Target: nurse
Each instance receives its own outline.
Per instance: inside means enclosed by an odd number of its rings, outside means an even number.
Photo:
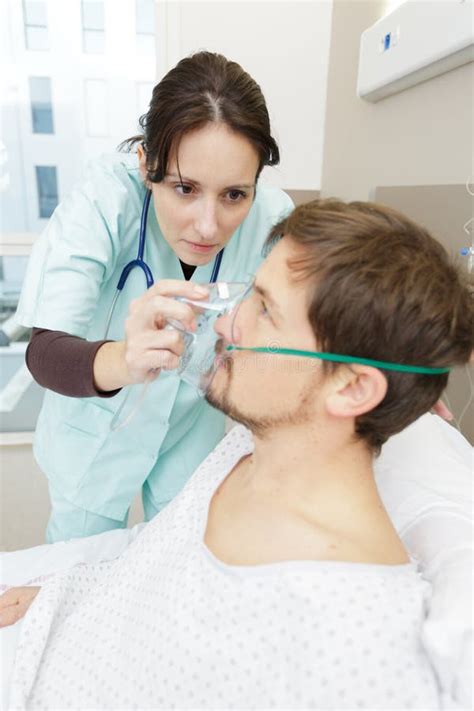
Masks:
[[[218,54],[201,52],[180,61],[154,89],[148,112],[139,120],[143,133],[125,142],[128,152],[94,161],[83,183],[59,205],[33,250],[17,314],[20,323],[33,329],[26,360],[35,379],[47,389],[37,426],[34,450],[37,462],[48,478],[52,509],[46,536],[48,542],[91,535],[126,526],[129,506],[141,488],[145,517],[148,521],[176,495],[199,464],[223,436],[225,419],[174,374],[184,347],[179,333],[165,328],[168,319],[176,319],[189,328],[195,327],[193,310],[173,296],[203,297],[207,293],[197,286],[213,280],[246,281],[261,264],[261,249],[270,227],[292,209],[291,199],[281,190],[257,184],[262,167],[279,163],[279,149],[271,134],[268,112],[260,87],[239,65]],[[155,282],[149,289],[142,268],[132,269],[110,315],[123,267],[136,259],[143,206],[150,190],[151,198],[146,223],[144,259]],[[137,413],[125,428],[110,427],[125,400],[135,402],[153,369],[155,376]]]

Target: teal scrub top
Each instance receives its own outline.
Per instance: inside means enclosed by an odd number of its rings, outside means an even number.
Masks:
[[[128,391],[132,388],[125,410],[136,400],[143,385],[129,386],[111,398],[71,398],[47,390],[37,424],[34,451],[39,465],[55,488],[72,503],[91,512],[119,520],[123,519],[135,495],[153,469],[161,492],[153,492],[156,499],[166,501],[176,494],[224,433],[224,415],[212,408],[173,372],[163,372],[149,387],[139,411],[126,427],[111,432],[110,423]],[[43,233],[33,247],[17,312],[17,320],[24,326],[64,331],[91,341],[104,339],[107,318],[122,269],[137,253],[140,218],[146,190],[139,172],[136,154],[105,156],[91,163],[84,180],[57,208]],[[246,281],[253,276],[262,260],[262,246],[271,226],[291,211],[293,204],[288,195],[279,189],[259,184],[251,210],[226,247],[219,274],[220,281]],[[178,258],[162,236],[151,200],[147,226],[145,260],[153,272],[155,283],[161,279],[184,279]],[[129,277],[116,305],[108,338],[122,341],[130,301],[144,294],[146,284],[142,270],[134,269]],[[211,276],[214,259],[208,264],[196,268],[191,281],[207,283]]]

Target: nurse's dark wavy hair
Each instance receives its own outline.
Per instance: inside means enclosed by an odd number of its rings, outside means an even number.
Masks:
[[[160,182],[164,179],[172,150],[177,150],[184,135],[209,123],[224,123],[232,130],[246,137],[259,154],[259,166],[256,179],[265,165],[276,166],[280,159],[278,146],[271,134],[270,121],[265,99],[259,86],[241,66],[219,54],[202,51],[181,60],[154,88],[148,112],[140,117],[139,123],[144,133],[132,137],[120,144],[119,150],[131,150],[139,141],[143,145],[146,155],[148,178],[151,182]]]
[[[312,285],[308,314],[319,348],[324,351],[404,364],[444,367],[466,364],[470,359],[474,348],[474,316],[473,299],[466,279],[441,245],[422,227],[398,212],[380,204],[359,202],[346,203],[336,199],[320,199],[298,206],[289,216],[273,227],[266,244],[266,254],[284,234],[297,248],[288,265],[295,281],[306,280]],[[448,382],[448,374],[417,374],[384,370],[388,386],[386,396],[376,408],[356,418],[355,434],[377,452],[389,437],[402,430],[432,408],[440,397]],[[323,372],[329,373],[343,366],[323,361]]]

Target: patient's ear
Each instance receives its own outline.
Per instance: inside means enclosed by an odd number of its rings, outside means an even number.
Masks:
[[[353,364],[338,368],[330,377],[326,399],[326,409],[329,414],[336,417],[356,417],[375,409],[385,397],[388,385],[385,375],[375,367]]]

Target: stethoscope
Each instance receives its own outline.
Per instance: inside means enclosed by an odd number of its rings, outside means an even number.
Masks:
[[[107,338],[117,300],[122,292],[128,278],[133,269],[138,268],[142,270],[145,277],[147,289],[154,285],[154,280],[152,272],[149,266],[144,259],[147,220],[151,197],[151,190],[147,190],[143,204],[140,222],[139,241],[137,257],[126,265],[122,271],[117,286],[116,292],[110,308],[106,323],[105,334],[104,338]],[[131,390],[129,389],[114,415],[111,421],[110,426],[111,431],[119,430],[128,425],[140,408],[145,397],[151,379],[147,379],[143,385],[136,401],[131,407],[128,413],[121,421],[122,413],[130,396]],[[213,283],[217,281],[224,251],[224,248],[216,255],[211,276],[209,283]]]
[[[116,303],[124,287],[129,276],[133,269],[138,268],[142,270],[145,277],[147,290],[154,284],[153,274],[149,266],[144,259],[145,244],[146,238],[146,230],[149,207],[152,194],[151,190],[147,190],[144,200],[141,214],[137,257],[128,263],[122,270],[117,286],[116,293],[112,302],[107,319],[104,339],[107,338]],[[217,281],[224,252],[224,247],[215,257],[213,268],[209,283],[213,283]]]

